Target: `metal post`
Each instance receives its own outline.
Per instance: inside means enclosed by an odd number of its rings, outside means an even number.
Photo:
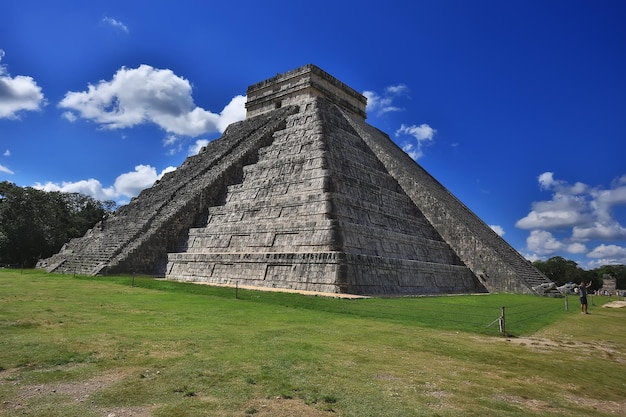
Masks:
[[[502,335],[506,336],[505,323],[505,309],[504,305],[501,309],[501,314],[499,323],[500,325],[500,331]]]
[[[565,311],[568,311],[568,296],[566,293],[565,298]]]

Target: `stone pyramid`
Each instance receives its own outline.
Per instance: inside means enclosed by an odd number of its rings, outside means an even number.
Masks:
[[[138,273],[160,276],[174,280],[353,294],[428,294],[494,292],[535,293],[535,288],[552,283],[390,140],[389,136],[366,123],[365,97],[312,64],[305,66],[248,87],[247,120],[230,125],[224,134],[163,179],[88,232],[84,237],[68,242],[58,254],[40,262],[39,267],[56,272],[89,274]]]

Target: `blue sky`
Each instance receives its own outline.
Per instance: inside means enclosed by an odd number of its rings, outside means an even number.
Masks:
[[[222,132],[228,124],[244,117],[246,86],[312,62],[368,97],[368,122],[384,131],[457,197],[531,261],[561,255],[587,269],[610,263],[626,263],[626,8],[624,0],[528,0],[518,1],[468,0],[357,2],[339,0],[210,2],[206,1],[58,1],[4,0],[0,10],[0,180],[50,190],[81,192],[98,198],[126,202]]]

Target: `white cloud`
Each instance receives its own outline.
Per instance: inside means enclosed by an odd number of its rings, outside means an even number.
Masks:
[[[114,187],[103,188],[102,184],[97,180],[92,178],[87,180],[82,180],[74,182],[64,182],[60,184],[51,182],[48,182],[44,184],[38,183],[34,184],[33,188],[51,192],[52,191],[58,191],[72,193],[81,193],[100,200],[114,200],[120,196],[115,191]]]
[[[601,244],[588,253],[587,252],[587,257],[592,258],[612,258],[610,259],[618,258],[622,260],[626,261],[626,248],[621,246],[615,245],[609,245]]]
[[[541,256],[552,254],[564,248],[564,245],[555,238],[550,232],[542,230],[533,230],[527,238],[527,248],[531,251]]]
[[[408,95],[409,89],[405,84],[398,84],[400,85],[386,87],[382,96],[373,91],[364,91],[363,94],[367,99],[366,112],[371,112],[377,115],[384,115],[385,113],[402,111],[403,109],[393,104],[394,100],[399,97]]]
[[[600,244],[587,254],[586,257],[594,259],[589,262],[589,268],[597,268],[606,265],[626,265],[626,247],[612,244],[608,245],[604,244]]]
[[[171,134],[165,138],[163,142],[164,146],[171,146],[175,144],[179,141],[180,138],[177,135]]]
[[[0,172],[2,172],[8,174],[14,174],[14,172],[9,169],[10,168],[3,166],[5,165],[0,164]],[[10,150],[7,149],[3,154],[3,156],[8,157],[10,156]]]
[[[626,239],[626,229],[613,218],[612,209],[617,206],[626,206],[626,185],[623,185],[622,177],[612,183],[612,189],[593,188],[579,182],[570,185],[563,181],[555,180],[552,172],[546,172],[537,177],[541,189],[553,191],[552,200],[532,202],[532,210],[523,218],[517,221],[516,227],[523,229],[543,229],[572,228],[572,239],[576,241],[585,241],[591,239]]]
[[[245,104],[247,100],[246,96],[239,95],[231,99],[230,103],[225,106],[220,115],[217,125],[219,131],[224,132],[229,125],[235,122],[240,121],[245,119],[246,115]]]
[[[557,201],[550,205],[551,202],[541,202],[539,203],[533,203],[533,210],[525,217],[517,221],[515,226],[521,229],[555,228],[568,227],[574,226],[583,220],[583,214],[578,211],[574,208],[560,207]]]
[[[503,227],[502,227],[498,225],[490,225],[489,227],[497,234],[501,237],[505,235],[505,231],[504,231]]]
[[[100,200],[113,200],[119,203],[127,200],[138,195],[144,189],[153,185],[155,181],[159,179],[168,172],[174,171],[177,168],[171,167],[167,167],[158,174],[155,168],[148,165],[137,165],[134,171],[122,174],[116,178],[114,185],[109,187],[103,187],[101,183],[96,179],[81,180],[74,182],[62,182],[61,184],[49,182],[44,184],[36,183],[33,188],[48,191],[75,192],[84,194]]]
[[[122,22],[116,19],[108,17],[105,16],[102,20],[102,24],[103,23],[112,27],[120,30],[126,33],[130,32],[129,31],[128,27]]]
[[[572,230],[572,238],[579,241],[586,241],[592,239],[615,240],[626,239],[626,229],[617,222],[613,221],[603,222],[597,221],[592,224],[587,226],[575,226]]]
[[[429,141],[433,139],[436,130],[432,128],[427,124],[422,124],[419,126],[414,125],[408,126],[402,124],[400,128],[396,132],[396,137],[400,134],[407,134],[415,137],[419,141]]]
[[[367,99],[366,112],[373,113],[378,116],[381,116],[391,112],[397,112],[405,110],[401,107],[398,107],[394,102],[401,97],[409,97],[409,89],[407,85],[403,84],[385,87],[383,94],[372,91],[364,91],[363,94]],[[423,149],[428,143],[433,141],[436,130],[431,127],[428,124],[424,123],[420,125],[414,125],[401,124],[400,128],[396,130],[395,137],[397,138],[403,135],[411,136],[413,139],[401,141],[399,145],[412,159],[417,160],[423,156]]]
[[[556,179],[552,172],[546,172],[537,177],[540,189],[553,192],[550,200],[533,202],[531,211],[523,218],[517,221],[516,227],[531,230],[527,240],[527,248],[539,256],[552,255],[561,252],[572,254],[584,254],[597,260],[589,263],[590,267],[605,264],[626,263],[625,247],[614,245],[598,244],[603,241],[626,241],[626,229],[614,215],[615,208],[626,206],[626,174],[612,181],[610,188],[592,187],[580,182],[572,184]],[[597,247],[589,252],[585,243],[595,243]],[[547,230],[558,231],[558,238]]]
[[[537,178],[541,189],[546,190],[553,190],[552,200],[533,202],[531,212],[521,219],[516,222],[516,227],[523,229],[546,229],[570,227],[589,223],[593,220],[592,212],[593,210],[590,201],[590,196],[588,187],[581,183],[576,183],[573,187],[561,181],[556,181],[550,171],[542,174]]]
[[[91,120],[108,129],[127,128],[146,123],[154,123],[169,133],[190,136],[195,136],[216,131],[223,132],[230,123],[245,118],[245,96],[235,96],[219,115],[195,106],[191,94],[192,87],[189,81],[176,75],[170,70],[156,69],[148,65],[143,65],[134,69],[120,68],[110,81],[101,81],[96,85],[89,85],[87,91],[77,92],[67,92],[59,107],[72,110],[84,119]]]
[[[556,184],[553,175],[555,175],[551,172],[545,172],[538,176],[538,180],[540,185],[540,188],[545,189],[549,189]]]
[[[394,96],[407,95],[409,91],[408,87],[404,84],[398,84],[400,85],[393,86],[389,86],[385,88],[385,92],[390,95]]]
[[[75,114],[70,111],[67,111],[62,113],[62,117],[70,122],[75,122],[78,118]]]
[[[593,206],[599,221],[606,223],[610,223],[612,218],[612,211],[615,206],[626,206],[626,186],[622,182],[621,178],[613,182],[611,189],[607,190],[602,189],[594,190],[591,193],[594,199]]]
[[[395,132],[395,138],[404,135],[412,136],[416,141],[406,141],[401,144],[402,149],[413,159],[416,160],[423,156],[423,148],[431,142],[432,142],[436,133],[436,129],[434,129],[427,124],[413,125],[408,126],[404,124]]]
[[[139,194],[144,189],[152,186],[159,177],[154,167],[147,165],[139,165],[135,167],[135,171],[130,172],[119,175],[116,179],[113,187],[118,194],[131,197]]]
[[[423,156],[423,152],[415,145],[411,143],[406,143],[402,145],[402,150],[410,156],[413,160],[417,160],[421,157]]]
[[[523,255],[525,259],[526,259],[531,262],[535,262],[536,261],[541,260],[541,257],[538,255],[534,253],[524,253]]]
[[[1,164],[0,165],[0,172],[6,173],[11,175],[15,173],[9,169]]]
[[[20,75],[13,77],[8,73],[5,66],[0,65],[0,118],[17,119],[19,111],[38,111],[46,104],[44,96],[41,89],[32,77]],[[0,62],[5,55],[4,51],[0,48]]]
[[[195,155],[199,153],[201,149],[209,143],[209,140],[205,139],[200,139],[195,142],[192,146],[190,146],[188,154],[191,156],[191,155]]]
[[[587,249],[585,245],[580,243],[572,243],[565,248],[566,252],[573,254],[580,254],[584,253],[588,250]]]

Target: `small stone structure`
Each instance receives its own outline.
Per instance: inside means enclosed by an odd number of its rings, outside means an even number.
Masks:
[[[603,286],[599,289],[597,293],[601,295],[607,294],[608,295],[613,295],[618,294],[617,285],[617,279],[608,274],[604,274],[602,278],[603,280]]]
[[[188,158],[185,163],[79,239],[69,242],[58,254],[38,264],[49,271],[95,275],[133,272],[161,276],[175,280],[353,294],[428,294],[493,292],[538,293],[535,289],[552,283],[388,138],[386,134],[366,123],[365,97],[312,64],[304,66],[248,87],[247,120],[230,125],[222,137],[208,144],[199,154]]]

